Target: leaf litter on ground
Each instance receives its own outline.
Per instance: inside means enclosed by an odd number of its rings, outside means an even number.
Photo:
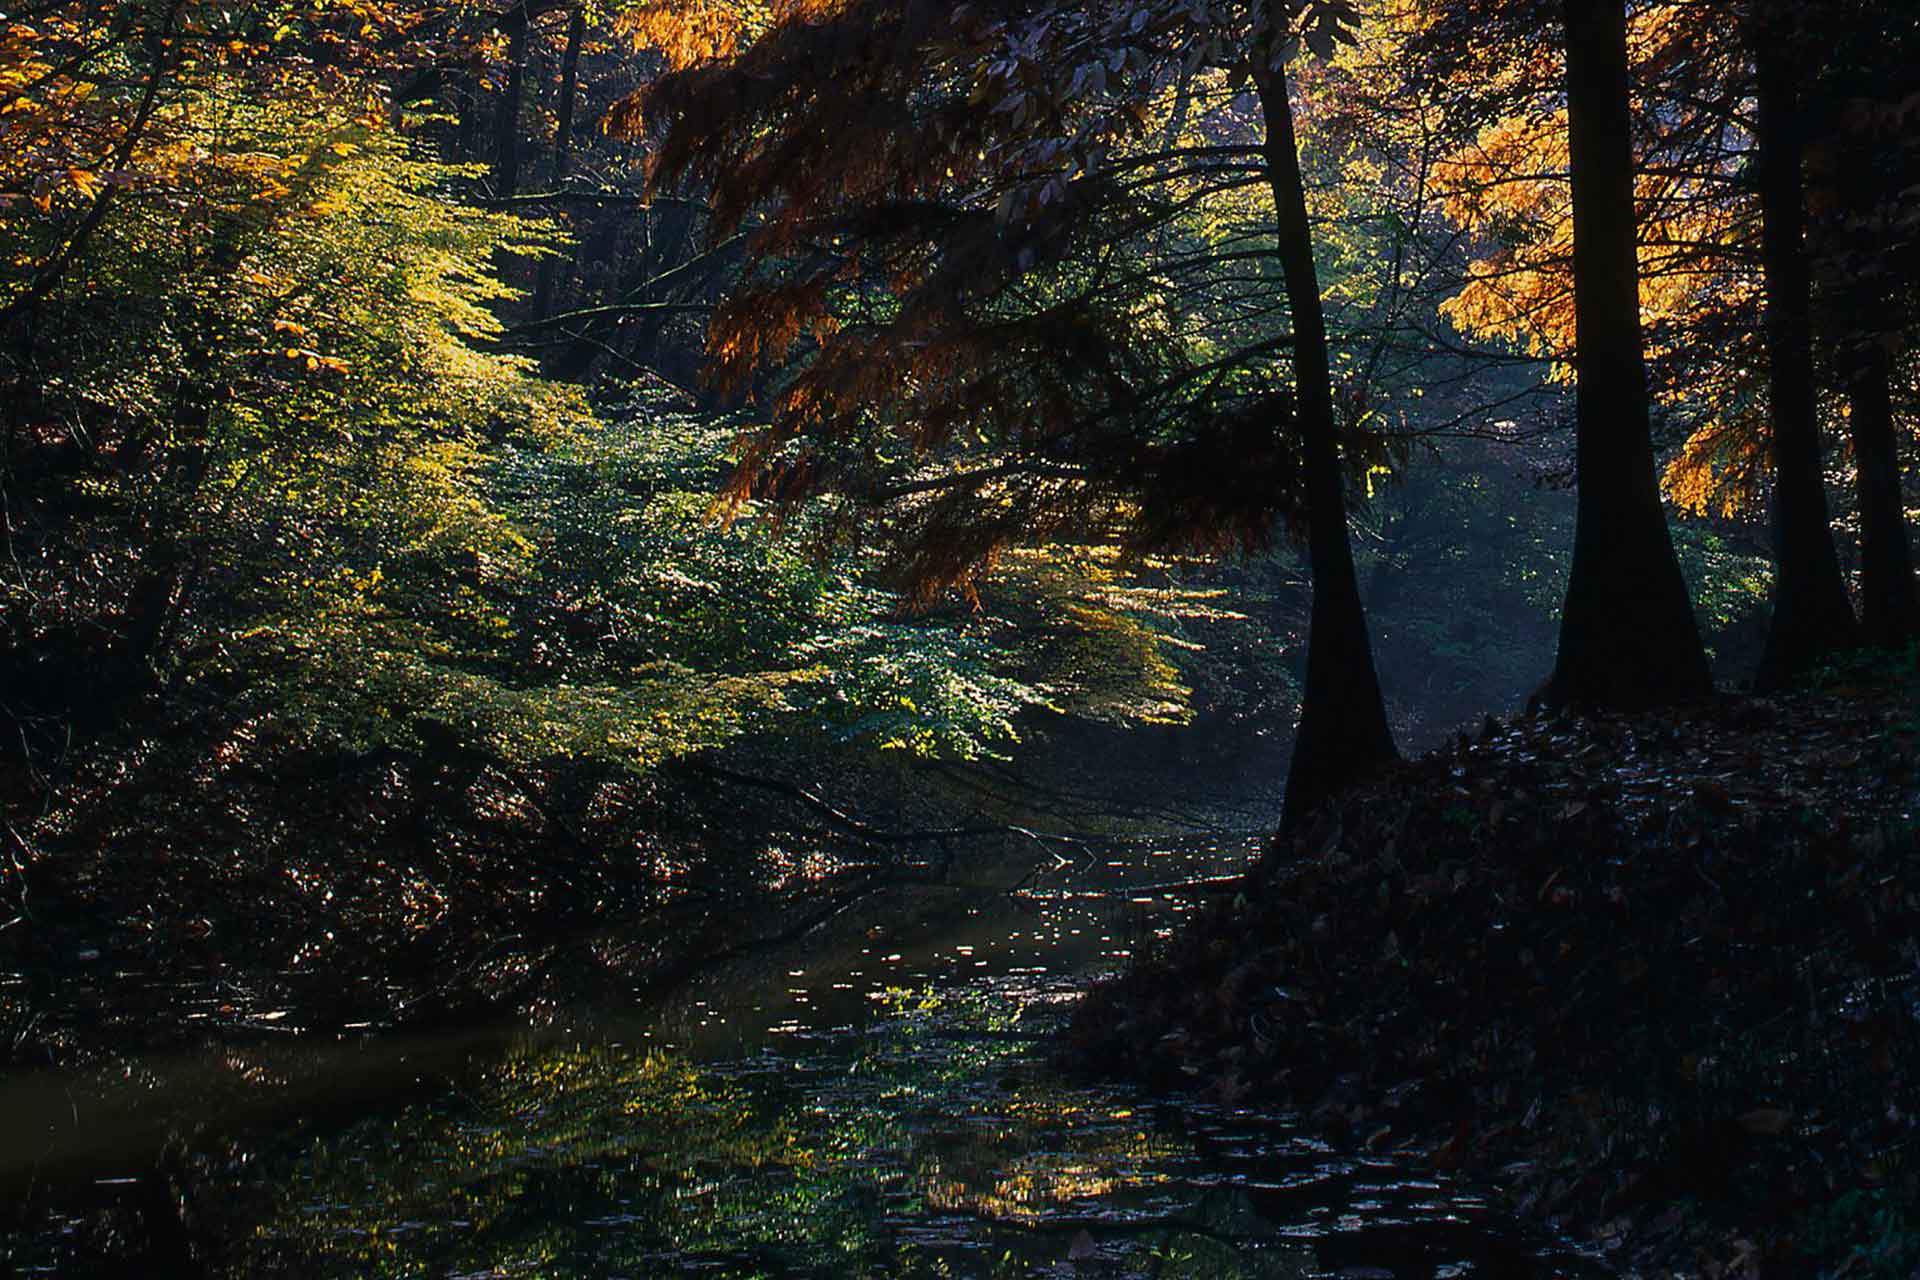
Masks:
[[[1339,1144],[1412,1153],[1493,1182],[1520,1211],[1586,1239],[1625,1267],[1723,1276],[1821,1271],[1908,1275],[1920,1260],[1920,1166],[1913,1163],[1920,1070],[1920,825],[1914,821],[1920,720],[1908,686],[1720,699],[1706,706],[1628,717],[1536,717],[1496,724],[1347,795],[1265,859],[1244,892],[1085,1002],[1063,1049],[1066,1061],[1226,1102],[1301,1107]]]

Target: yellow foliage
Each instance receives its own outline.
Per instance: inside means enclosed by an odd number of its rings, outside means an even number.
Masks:
[[[1715,511],[1724,516],[1733,516],[1757,501],[1770,466],[1769,439],[1753,431],[1749,423],[1717,415],[1695,430],[1677,455],[1667,464],[1662,476],[1662,489],[1666,497],[1681,509],[1697,516]]]
[[[1566,108],[1546,103],[1481,130],[1472,143],[1435,163],[1432,181],[1443,212],[1452,222],[1475,233],[1484,250],[1468,267],[1466,283],[1440,309],[1463,333],[1510,342],[1553,362],[1552,377],[1570,382],[1575,323],[1572,272],[1572,224]],[[1640,301],[1643,327],[1654,332],[1682,332],[1701,314],[1750,302],[1758,285],[1738,264],[1737,249],[1752,223],[1750,196],[1723,174],[1642,163],[1636,177],[1639,218]],[[1690,34],[1672,5],[1642,10],[1635,18],[1631,52],[1637,61],[1671,56],[1670,45]],[[1665,351],[1655,344],[1648,354],[1657,358]]]
[[[706,61],[731,57],[774,26],[787,21],[818,21],[835,14],[846,0],[643,0],[622,10],[614,19],[614,28],[637,48],[649,48],[663,54],[676,71]]]

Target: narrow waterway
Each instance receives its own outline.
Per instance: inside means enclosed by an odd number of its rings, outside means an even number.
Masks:
[[[1390,1159],[1337,1154],[1288,1118],[1072,1084],[1046,1066],[1044,1045],[1088,980],[1174,927],[1216,878],[1244,864],[1252,844],[1193,838],[1046,858],[1013,894],[913,889],[840,918],[795,946],[715,970],[665,1010],[597,1009],[561,1034],[477,1030],[471,1035],[310,1045],[264,1042],[214,1063],[156,1063],[128,1072],[116,1102],[97,1081],[8,1082],[12,1131],[0,1151],[14,1177],[37,1164],[84,1169],[93,1203],[55,1202],[8,1245],[17,1274],[70,1275],[103,1250],[100,1203],[163,1199],[181,1211],[144,1246],[143,1271],[250,1276],[903,1276],[1418,1277],[1583,1274],[1591,1264],[1505,1223],[1481,1195]],[[223,1100],[250,1070],[254,1093],[282,1091],[271,1114],[238,1124]],[[150,1131],[131,1119],[164,1113],[182,1136],[168,1174],[155,1174]]]

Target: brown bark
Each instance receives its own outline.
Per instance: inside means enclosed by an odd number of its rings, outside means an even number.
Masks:
[[[1757,77],[1757,140],[1772,449],[1774,454],[1773,537],[1776,568],[1771,624],[1756,683],[1761,688],[1778,687],[1808,672],[1826,657],[1859,643],[1859,634],[1836,554],[1825,489],[1811,341],[1811,270],[1805,239],[1803,144],[1793,72],[1788,62],[1794,48],[1778,25],[1757,19],[1751,27]]]
[[[1574,231],[1578,507],[1574,548],[1555,669],[1539,697],[1549,706],[1630,711],[1707,697],[1712,688],[1708,664],[1659,498],[1651,440],[1639,303],[1624,0],[1564,0]]]
[[[1277,251],[1284,275],[1293,329],[1296,411],[1304,455],[1312,600],[1303,709],[1283,801],[1282,832],[1295,828],[1338,791],[1375,775],[1398,758],[1386,717],[1351,551],[1335,419],[1326,331],[1284,67],[1260,67],[1254,78],[1266,123],[1265,160],[1275,211]]]

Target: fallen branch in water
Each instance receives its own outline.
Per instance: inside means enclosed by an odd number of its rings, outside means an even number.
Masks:
[[[770,791],[787,796],[826,818],[830,824],[846,833],[876,844],[900,844],[1019,835],[1044,845],[1054,844],[1071,845],[1090,851],[1092,842],[1083,837],[1040,831],[1016,824],[986,824],[975,826],[896,831],[878,827],[841,810],[811,790],[790,781],[753,774],[705,762],[695,762],[688,765],[694,772],[723,781]]]
[[[1108,890],[1072,890],[1042,891],[1019,889],[1009,891],[1024,897],[1046,900],[1136,898],[1141,896],[1190,894],[1199,895],[1221,894],[1242,891],[1248,883],[1244,874],[1212,876],[1134,886],[1125,886]]]

